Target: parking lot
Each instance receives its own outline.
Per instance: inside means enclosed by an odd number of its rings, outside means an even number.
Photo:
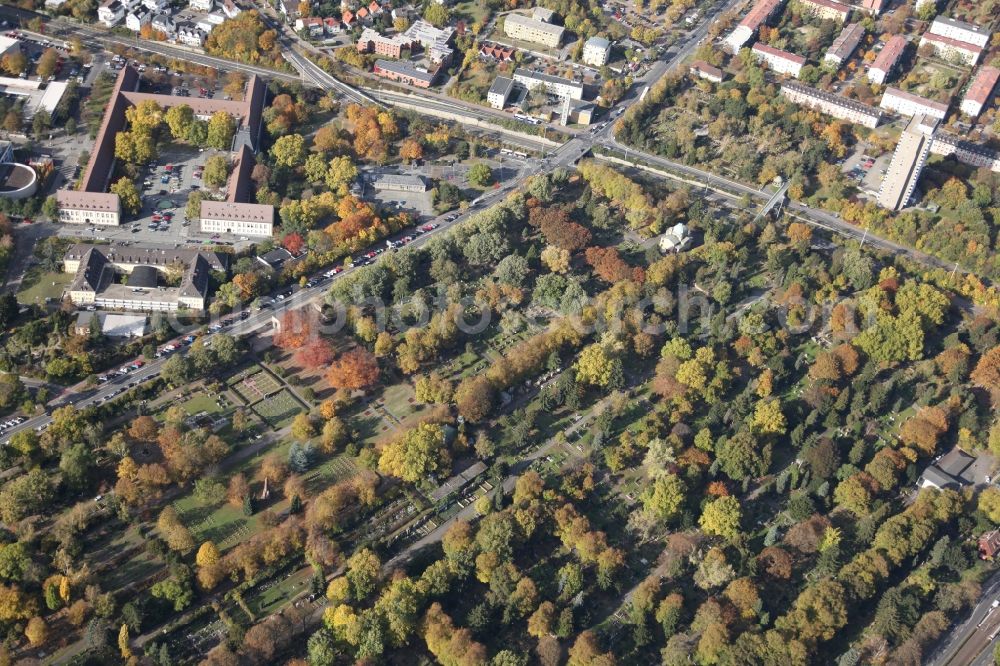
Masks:
[[[201,234],[197,220],[189,222],[185,216],[188,198],[192,192],[204,188],[199,173],[208,158],[219,154],[228,160],[229,152],[206,149],[202,152],[195,148],[171,144],[153,164],[143,169],[139,185],[143,206],[139,215],[124,220],[120,227],[88,227],[63,226],[59,235],[66,237],[81,237],[85,240],[107,240],[180,245],[209,244],[231,244],[235,246],[249,245],[250,241],[241,241],[241,237],[229,234]],[[225,194],[223,188],[218,195]]]

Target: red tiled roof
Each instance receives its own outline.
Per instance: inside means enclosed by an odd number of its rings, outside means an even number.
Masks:
[[[903,52],[908,42],[902,35],[895,35],[887,42],[873,63],[870,69],[878,69],[887,72],[896,64]]]
[[[995,67],[987,65],[980,67],[967,92],[964,99],[974,101],[980,104],[985,104],[1000,78],[1000,70]]]
[[[979,55],[982,51],[981,48],[974,44],[960,40],[928,32],[922,34],[922,38],[930,42],[934,42],[957,49],[962,50]]]
[[[763,53],[802,65],[806,64],[806,59],[803,57],[757,42],[751,50]]]
[[[781,4],[782,0],[759,0],[754,6],[745,16],[740,22],[740,25],[750,28],[751,30],[755,30],[769,18],[778,8]]]

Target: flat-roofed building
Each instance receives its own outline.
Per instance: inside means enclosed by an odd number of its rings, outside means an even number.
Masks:
[[[895,35],[888,40],[868,70],[868,79],[872,82],[881,85],[885,83],[895,72],[908,44],[907,40],[901,35]]]
[[[423,178],[415,175],[395,174],[381,174],[373,183],[373,187],[379,191],[423,192],[427,191],[427,185]]]
[[[989,44],[992,34],[990,30],[970,23],[960,21],[946,17],[938,16],[932,23],[929,29],[930,33],[947,37],[964,42],[972,44],[984,49]]]
[[[102,334],[111,338],[138,338],[145,335],[148,317],[144,315],[137,315],[101,312],[84,311],[79,313],[74,329],[78,335],[86,335],[90,333],[91,325],[96,321]]]
[[[504,33],[512,39],[536,43],[552,48],[558,47],[562,40],[566,28],[521,14],[511,13],[504,18]]]
[[[992,94],[1000,77],[1000,69],[989,65],[985,65],[979,68],[962,101],[960,108],[962,112],[973,118],[978,117]]]
[[[833,117],[871,128],[877,127],[883,115],[880,109],[849,99],[795,82],[787,81],[781,85],[781,93],[792,102],[818,110]]]
[[[63,223],[99,226],[120,226],[121,212],[118,194],[99,192],[92,192],[69,190],[57,190],[56,199],[59,211],[59,222]]]
[[[910,121],[902,133],[880,188],[877,200],[879,205],[889,210],[898,211],[907,206],[914,192],[933,140],[933,136],[938,121],[917,113]]]
[[[819,18],[843,22],[847,20],[850,14],[851,10],[850,6],[833,0],[799,0],[806,9]]]
[[[783,0],[758,0],[737,26],[724,40],[727,47],[734,54],[751,41],[758,32],[760,27],[775,16],[783,5]]]
[[[580,101],[583,97],[584,88],[583,84],[569,79],[532,71],[522,68],[517,68],[514,73],[514,81],[531,90],[538,87],[544,87],[548,93],[561,97],[568,97]]]
[[[724,78],[724,72],[720,69],[711,65],[704,61],[700,61],[691,62],[689,71],[694,75],[700,78],[716,83],[721,83]]]
[[[510,95],[514,88],[514,80],[510,78],[501,76],[497,76],[491,85],[487,95],[487,100],[492,108],[501,110],[505,107]]]
[[[768,68],[779,73],[790,75],[797,78],[806,62],[805,58],[758,42],[753,46],[752,51],[755,57],[759,62],[763,62]]]
[[[850,58],[858,47],[865,34],[865,27],[860,23],[851,23],[844,28],[827,51],[824,57],[824,62],[829,62],[839,67]]]
[[[609,40],[595,36],[588,39],[584,46],[582,56],[582,61],[586,64],[598,67],[605,65],[609,61],[611,49],[611,44]]]
[[[880,103],[880,108],[906,116],[922,115],[942,121],[947,116],[948,105],[925,98],[890,86],[885,92]]]
[[[975,66],[981,57],[982,49],[977,45],[942,35],[926,32],[921,37],[920,46],[929,45],[934,48],[935,54],[948,59],[956,59],[970,66]]]

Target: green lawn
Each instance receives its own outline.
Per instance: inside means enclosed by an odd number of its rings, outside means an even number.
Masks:
[[[191,530],[197,544],[210,540],[220,549],[224,551],[244,541],[260,528],[256,515],[247,517],[240,507],[235,507],[226,502],[205,505],[191,493],[173,503],[183,523]]]
[[[323,462],[305,475],[305,481],[310,491],[318,493],[344,479],[354,476],[357,472],[357,467],[355,459],[345,454],[332,457]]]
[[[288,425],[299,412],[303,411],[303,407],[291,394],[286,388],[270,397],[253,404],[252,409],[274,429],[279,429]]]
[[[39,266],[32,266],[27,272],[22,283],[22,289],[17,294],[17,300],[23,304],[44,303],[46,298],[60,299],[64,290],[75,276],[71,273],[42,271]]]
[[[206,393],[202,392],[198,392],[180,405],[188,414],[192,416],[204,412],[211,415],[220,414],[227,410],[219,406],[215,399]]]
[[[276,581],[269,581],[266,589],[256,589],[253,595],[246,599],[250,609],[260,617],[268,615],[276,611],[290,600],[310,587],[312,576],[312,571],[311,567],[305,567]]]
[[[420,406],[416,401],[414,395],[414,390],[408,381],[402,383],[393,385],[385,389],[382,396],[386,409],[396,418],[403,420],[417,411]]]

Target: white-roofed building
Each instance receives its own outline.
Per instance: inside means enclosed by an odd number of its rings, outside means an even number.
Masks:
[[[611,43],[606,39],[597,36],[589,38],[584,46],[582,56],[582,61],[586,64],[598,67],[605,65],[609,61],[611,49]]]

